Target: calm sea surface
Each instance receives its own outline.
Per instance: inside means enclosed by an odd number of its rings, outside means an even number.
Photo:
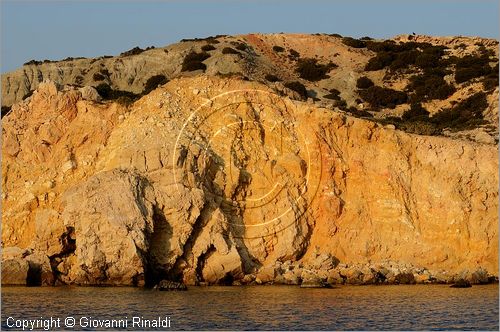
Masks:
[[[60,329],[64,329],[64,320],[70,316],[74,318],[75,326],[73,330],[82,329],[81,325],[96,324],[106,319],[120,319],[127,324],[127,329],[138,329],[132,326],[134,317],[138,323],[161,318],[165,325],[169,316],[170,327],[162,330],[182,330],[189,329],[220,330],[242,329],[251,330],[316,330],[320,329],[341,330],[379,330],[386,329],[419,330],[466,329],[499,330],[498,285],[475,286],[467,289],[454,289],[444,285],[413,285],[409,286],[343,286],[331,289],[304,289],[288,286],[208,287],[192,287],[186,292],[163,292],[134,288],[109,288],[75,287],[41,288],[2,287],[2,329],[8,329],[7,323],[11,324],[20,319],[60,318]],[[109,330],[103,327],[95,329]]]

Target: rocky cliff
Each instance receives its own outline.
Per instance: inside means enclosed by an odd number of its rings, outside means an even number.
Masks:
[[[233,36],[220,36],[190,39],[161,48],[133,49],[114,57],[104,56],[97,58],[70,58],[60,61],[45,60],[41,61],[33,60],[16,70],[2,75],[2,114],[6,114],[12,105],[28,97],[45,80],[51,80],[61,85],[95,86],[104,99],[128,99],[133,101],[148,93],[157,86],[177,77],[204,75],[224,77],[237,76],[264,84],[279,93],[285,85],[296,93],[293,98],[313,103],[317,106],[349,112],[352,116],[366,118],[393,124],[398,129],[412,133],[464,138],[484,143],[498,143],[498,40],[475,37],[432,37],[420,35],[403,35],[387,40],[374,40],[368,37],[355,39],[334,34],[249,34]],[[442,114],[429,122],[428,115],[434,116],[437,112]]]
[[[310,286],[329,284],[413,283],[452,282],[460,278],[483,284],[498,278],[498,106],[498,75],[491,71],[498,56],[496,40],[400,36],[391,41],[358,40],[324,35],[248,35],[188,41],[161,49],[130,52],[116,58],[70,60],[54,63],[31,64],[2,77],[2,103],[14,103],[2,120],[2,284],[152,285],[162,279],[195,284],[246,284],[277,283]],[[103,76],[107,88],[84,80],[78,87],[64,66],[81,62],[93,78]],[[30,68],[55,81],[25,80],[33,91],[22,99],[19,73]],[[51,66],[60,71],[60,76],[51,75]]]
[[[294,284],[318,278],[331,282],[349,283],[449,281],[463,276],[484,283],[498,271],[498,158],[496,146],[449,138],[414,135],[386,126],[280,96],[264,85],[250,81],[201,76],[173,80],[129,106],[92,100],[93,95],[74,88],[59,89],[53,82],[41,84],[29,99],[17,104],[3,120],[2,199],[4,262],[4,275],[31,273],[41,283],[140,285],[164,278],[182,280],[188,284],[274,282]]]

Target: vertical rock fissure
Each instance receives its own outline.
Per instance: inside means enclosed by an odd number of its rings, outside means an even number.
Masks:
[[[168,277],[167,276],[171,271],[172,267],[164,263],[162,258],[167,254],[170,247],[170,242],[173,232],[172,228],[168,222],[161,208],[155,205],[153,208],[152,222],[153,220],[153,230],[149,237],[149,251],[147,255],[147,259],[145,273],[145,277],[146,285],[155,285],[161,280]]]
[[[73,254],[76,250],[76,236],[74,227],[68,225],[65,232],[61,235],[59,240],[63,249],[60,252],[49,257],[50,264],[54,277],[55,283],[60,282],[64,284],[60,277],[61,273],[58,269],[58,265],[62,262],[63,259],[68,257]],[[31,275],[32,280],[36,280],[35,275]]]

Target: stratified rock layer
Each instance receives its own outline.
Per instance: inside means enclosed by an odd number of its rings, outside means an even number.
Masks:
[[[496,146],[448,138],[412,135],[374,123],[278,96],[270,89],[258,83],[232,79],[197,77],[176,79],[129,106],[98,102],[79,90],[68,88],[63,91],[50,82],[41,84],[31,97],[13,106],[12,112],[3,119],[2,164],[2,241],[4,247],[20,247],[47,258],[58,283],[83,284],[140,285],[164,279],[183,281],[188,284],[206,283],[213,284],[280,282],[285,284],[362,283],[402,283],[448,281],[464,277],[482,283],[498,273],[498,158]],[[7,262],[20,274],[28,273],[24,258],[15,256]],[[12,284],[23,278],[13,276]]]

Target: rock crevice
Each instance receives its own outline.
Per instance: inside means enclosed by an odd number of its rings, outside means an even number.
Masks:
[[[277,95],[261,83],[201,76],[174,80],[128,106],[83,99],[80,91],[45,82],[29,99],[15,105],[3,124],[2,158],[3,192],[2,200],[3,284],[153,285],[163,279],[190,284],[248,284],[277,283],[309,286],[342,283],[364,284],[452,282],[463,278],[477,284],[495,280],[498,268],[498,158],[496,146],[449,138],[414,135]]]

